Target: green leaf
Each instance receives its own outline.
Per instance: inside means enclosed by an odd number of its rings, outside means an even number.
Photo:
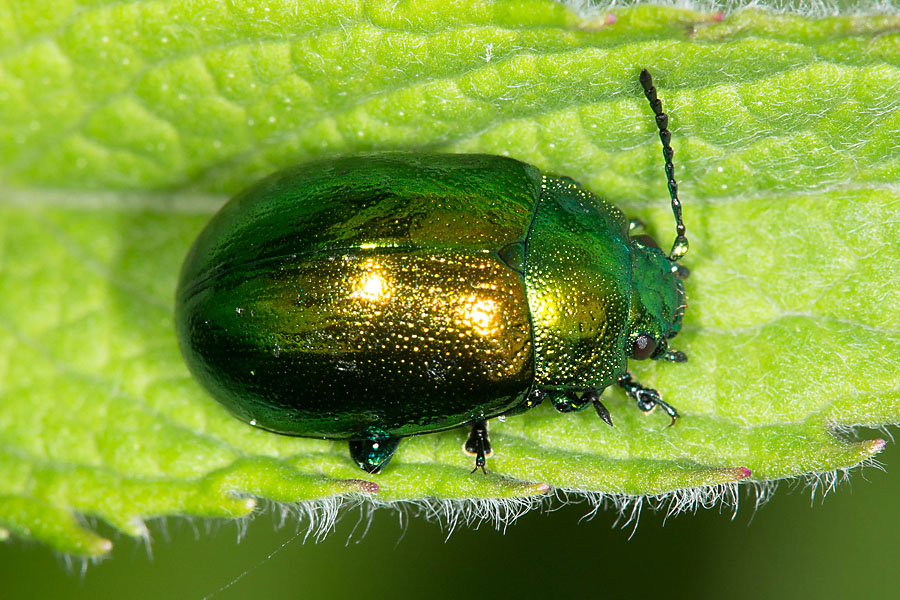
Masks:
[[[434,507],[477,498],[475,515],[492,516],[492,498],[527,508],[551,488],[624,497],[686,491],[677,499],[705,499],[749,474],[758,482],[851,468],[882,450],[883,440],[855,441],[834,432],[900,422],[900,249],[900,32],[900,18],[890,16],[807,18],[746,9],[726,16],[644,5],[584,18],[553,2],[447,0],[289,2],[0,0],[0,534],[40,539],[59,551],[93,557],[109,551],[112,543],[84,527],[83,516],[100,518],[130,536],[145,535],[145,519],[169,515],[236,517],[254,510],[254,497],[330,510],[339,498],[370,497],[382,502],[426,499]],[[191,379],[180,358],[172,321],[173,290],[180,263],[194,236],[226,197],[274,169],[317,156],[386,149],[420,149],[507,154],[579,180],[648,223],[655,236],[671,240],[673,229],[654,121],[636,79],[641,66],[651,69],[672,122],[676,166],[690,240],[687,325],[677,342],[690,357],[688,364],[634,364],[634,375],[677,406],[683,418],[671,429],[664,414],[643,414],[617,391],[606,393],[613,429],[591,414],[561,415],[546,406],[492,425],[494,452],[488,475],[470,474],[472,459],[461,452],[465,431],[408,438],[385,473],[367,477],[350,462],[345,443],[285,437],[254,429],[232,418]]]

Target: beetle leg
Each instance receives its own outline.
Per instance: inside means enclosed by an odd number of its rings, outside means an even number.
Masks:
[[[600,399],[600,395],[603,391],[591,390],[585,394],[586,399],[589,397],[599,417],[610,426],[613,425],[609,411],[603,404]]]
[[[486,421],[479,421],[473,424],[472,429],[464,446],[464,450],[467,454],[476,456],[476,464],[472,474],[480,468],[486,475],[485,465],[486,458],[493,454],[486,425]]]
[[[576,412],[582,410],[588,406],[592,401],[587,392],[583,392],[568,390],[570,391],[553,391],[548,394],[556,410],[562,413]],[[582,392],[581,396],[577,395]]]
[[[603,390],[590,389],[582,392],[573,390],[562,392],[552,392],[549,394],[555,409],[561,413],[576,412],[585,409],[588,405],[593,405],[598,415],[603,421],[612,426],[612,421],[609,412],[599,398]]]
[[[547,396],[546,392],[538,388],[536,388],[527,395],[523,405],[523,410],[528,410],[541,404]]]
[[[400,441],[400,437],[383,434],[371,433],[369,438],[361,440],[350,440],[349,445],[351,457],[363,470],[369,473],[379,473],[390,461]]]
[[[643,221],[636,218],[632,218],[629,222],[629,235],[633,234],[634,232],[638,232],[643,231],[645,225]]]
[[[687,357],[682,351],[674,350],[667,350],[663,355],[659,357],[659,360],[663,360],[668,362],[672,362],[681,363],[687,361]]]
[[[629,397],[636,401],[638,406],[642,411],[647,412],[651,410],[656,406],[660,406],[671,418],[671,422],[669,426],[673,425],[679,416],[676,409],[662,400],[658,392],[654,389],[650,388],[646,388],[639,383],[634,381],[630,373],[627,372],[618,379],[617,385],[623,389]]]

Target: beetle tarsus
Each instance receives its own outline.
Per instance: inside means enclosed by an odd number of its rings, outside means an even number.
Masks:
[[[464,446],[464,450],[467,454],[476,456],[475,466],[471,472],[474,473],[480,468],[486,475],[485,463],[486,465],[486,458],[493,454],[487,429],[486,421],[479,421],[473,424],[472,429]]]
[[[583,398],[585,401],[589,401],[593,406],[599,417],[606,423],[611,426],[613,425],[609,411],[605,406],[600,399],[603,390],[591,389],[584,393]]]
[[[688,358],[684,352],[676,350],[668,350],[659,358],[664,361],[680,363],[686,362]]]
[[[674,425],[679,416],[678,412],[674,407],[659,398],[655,403],[662,408],[667,414],[670,417],[671,421],[668,427],[670,427]]]
[[[679,417],[677,410],[672,406],[662,400],[660,394],[654,389],[645,387],[633,379],[630,373],[626,373],[619,378],[617,385],[623,389],[629,397],[636,401],[638,408],[647,413],[657,406],[659,406],[668,414],[671,419],[670,428]]]
[[[592,402],[596,412],[601,419],[610,426],[614,426],[609,412],[600,399],[600,394],[596,391],[591,392],[593,395]]]

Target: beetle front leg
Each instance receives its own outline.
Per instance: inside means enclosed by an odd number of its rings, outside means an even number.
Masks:
[[[617,380],[617,385],[623,389],[629,397],[636,401],[639,408],[644,412],[648,412],[656,406],[660,406],[669,416],[672,420],[669,426],[673,426],[679,415],[676,409],[662,400],[658,392],[654,389],[650,388],[646,388],[639,383],[634,381],[630,373],[627,372]]]
[[[479,421],[473,424],[472,429],[464,446],[464,450],[467,454],[476,456],[476,465],[472,472],[473,473],[480,468],[486,475],[485,465],[487,456],[488,458],[493,454],[486,425],[486,421]]]
[[[683,363],[687,361],[687,357],[684,352],[677,350],[672,350],[668,350],[661,356],[657,359],[669,362]]]

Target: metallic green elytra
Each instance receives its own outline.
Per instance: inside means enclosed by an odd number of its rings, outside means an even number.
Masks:
[[[616,383],[647,412],[659,404],[675,422],[678,413],[653,390],[636,383],[627,371],[628,359],[685,360],[684,355],[667,347],[680,328],[685,305],[683,281],[688,271],[675,263],[687,250],[665,116],[646,70],[640,79],[657,119],[678,233],[669,257],[648,236],[639,234],[619,209],[569,178],[543,174],[534,166],[500,156],[393,153],[328,159],[288,168],[261,181],[229,201],[200,233],[184,262],[176,296],[176,326],[182,352],[190,370],[212,396],[245,422],[281,434],[350,441],[351,457],[369,473],[385,467],[402,437],[473,425],[465,447],[482,470],[491,451],[485,420],[526,410],[548,397],[562,413],[593,405],[602,419],[612,424],[599,393]]]

